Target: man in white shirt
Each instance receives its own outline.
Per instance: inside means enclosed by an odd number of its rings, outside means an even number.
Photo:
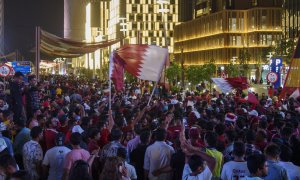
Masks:
[[[56,146],[48,150],[45,155],[42,165],[43,165],[43,170],[45,177],[46,175],[45,179],[52,180],[58,180],[62,179],[63,173],[63,169],[65,157],[67,153],[71,151],[70,149],[64,146],[64,139],[65,141],[64,134],[62,133],[58,133],[55,140]]]
[[[249,156],[247,160],[247,166],[249,170],[250,174],[250,175],[243,178],[241,179],[244,180],[263,180],[262,178],[266,177],[268,174],[268,168],[266,158],[263,154],[253,154]]]
[[[160,128],[155,131],[155,137],[156,139],[155,143],[147,147],[144,159],[144,163],[145,177],[149,177],[149,180],[162,180],[171,179],[171,172],[166,172],[156,176],[153,175],[153,172],[158,169],[164,168],[170,165],[171,158],[172,154],[176,151],[174,151],[173,147],[169,146],[165,141],[167,135],[167,131],[162,128]]]
[[[24,144],[22,153],[23,157],[24,168],[31,176],[33,180],[39,179],[40,178],[41,170],[41,163],[43,159],[43,152],[39,142],[43,137],[43,131],[41,127],[40,126],[36,126],[31,129],[30,136],[33,139]]]
[[[126,161],[127,154],[128,154],[126,149],[121,147],[122,148],[118,148],[117,152],[117,156],[121,158],[122,158],[122,159],[124,162],[126,168],[128,172],[128,176],[131,180],[135,180],[137,179],[137,175],[136,172],[135,167],[130,164],[129,165]]]
[[[235,142],[233,145],[233,152],[234,160],[232,161],[230,161],[224,164],[221,175],[221,179],[224,180],[231,180],[233,179],[238,180],[242,178],[250,175],[250,173],[247,167],[247,163],[244,159],[245,151],[245,146],[243,142]]]
[[[184,152],[186,156],[186,163],[184,167],[182,178],[182,180],[209,180],[213,178],[212,172],[213,172],[216,165],[216,159],[213,157],[202,151],[198,148],[194,147],[188,142],[185,139],[185,141],[181,143]]]
[[[287,146],[281,146],[281,150],[280,159],[281,161],[277,164],[287,170],[288,179],[293,180],[300,179],[300,167],[295,165],[291,162],[292,154],[293,156],[293,151]]]

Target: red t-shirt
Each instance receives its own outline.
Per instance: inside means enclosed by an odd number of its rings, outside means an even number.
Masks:
[[[44,132],[45,143],[46,145],[47,150],[55,146],[55,142],[56,136],[58,132],[56,130],[52,129],[46,129]]]
[[[99,144],[101,148],[105,145],[108,144],[109,140],[108,142],[108,138],[110,133],[108,129],[102,129],[100,133],[101,135],[100,139],[98,144]]]
[[[90,140],[88,144],[88,151],[91,153],[95,150],[99,149],[99,146],[95,140]]]

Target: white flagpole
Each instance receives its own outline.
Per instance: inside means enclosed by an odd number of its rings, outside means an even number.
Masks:
[[[109,76],[108,74],[109,78],[108,76],[109,80],[109,110],[111,110],[112,99],[112,95],[111,95],[112,93],[111,92],[112,86],[111,88],[112,84],[111,86],[112,82],[111,78],[112,72],[112,66],[113,60],[114,50],[110,55],[110,57],[109,64],[110,62],[109,67]]]
[[[155,90],[157,86],[159,79],[157,82],[156,80],[155,86],[154,86],[148,101],[147,105],[148,107],[153,96]],[[161,71],[159,78],[160,80],[161,76],[162,72]]]

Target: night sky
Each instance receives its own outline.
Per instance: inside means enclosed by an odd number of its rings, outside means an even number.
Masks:
[[[29,52],[29,50],[35,47],[35,26],[39,25],[43,29],[49,32],[57,35],[63,37],[64,9],[64,0],[5,0],[5,26],[5,40],[4,44],[5,48],[5,53],[14,52],[17,48],[24,57],[25,55],[25,60],[31,60],[34,58],[34,54]]]

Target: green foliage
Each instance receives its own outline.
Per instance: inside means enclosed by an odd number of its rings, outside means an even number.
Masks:
[[[101,67],[100,70],[100,76],[102,80],[108,80],[109,70],[109,62],[105,62]]]
[[[234,64],[231,62],[229,62],[231,63],[225,66],[225,70],[228,75],[228,77],[238,77],[239,75],[239,69],[238,65]]]
[[[217,68],[215,64],[215,60],[213,59],[211,59],[211,60],[207,62],[202,66],[203,72],[203,80],[205,80],[211,82],[212,82],[211,78],[214,77]]]
[[[127,82],[132,83],[137,81],[137,78],[132,75],[129,73],[125,71],[125,77]]]
[[[280,57],[288,64],[290,64],[291,59],[293,55],[295,48],[295,43],[293,39],[281,39],[276,43],[275,48],[273,45],[273,51],[271,52],[274,52],[273,57]]]
[[[180,92],[181,87],[177,86],[171,86],[170,90],[174,93],[176,93]]]
[[[249,72],[250,67],[249,66],[250,58],[251,60],[251,55],[246,48],[243,48],[240,53],[238,59],[238,61],[240,66],[239,67],[239,72],[241,76],[247,76]]]
[[[186,78],[193,86],[197,84],[202,81],[203,81],[204,78],[203,73],[204,75],[203,71],[203,67],[198,65],[190,65],[192,66],[188,66],[188,68],[186,70]]]
[[[173,62],[172,62],[166,70],[166,77],[171,85],[172,83],[177,81],[178,75],[179,75],[181,71],[180,67],[177,63]]]

